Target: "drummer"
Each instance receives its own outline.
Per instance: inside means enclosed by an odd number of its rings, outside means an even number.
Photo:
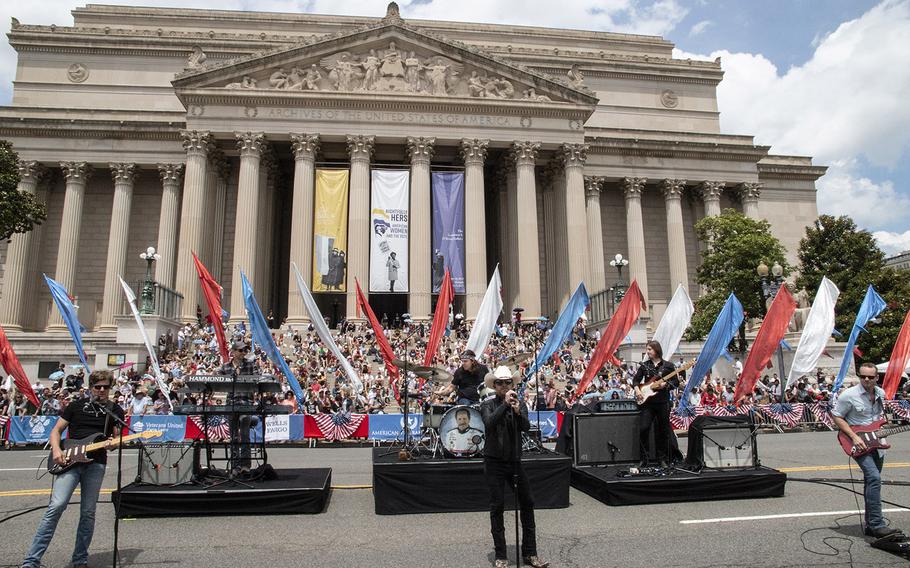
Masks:
[[[484,365],[477,362],[475,352],[467,348],[460,356],[461,365],[455,372],[451,383],[440,389],[437,394],[445,396],[457,390],[457,405],[472,405],[479,404],[480,398],[478,388],[484,381],[484,377],[489,373],[489,369]]]

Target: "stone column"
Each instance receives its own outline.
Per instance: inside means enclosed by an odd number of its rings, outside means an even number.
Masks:
[[[357,321],[364,319],[357,317],[356,292],[355,278],[360,282],[363,293],[368,299],[369,289],[369,247],[370,225],[370,162],[374,149],[375,137],[366,135],[348,135],[347,140],[347,147],[351,162],[349,213],[349,223],[346,286],[347,293],[346,306],[346,316],[348,320]]]
[[[180,185],[184,168],[183,164],[158,164],[159,173],[162,183],[162,196],[158,231],[157,250],[161,257],[155,268],[155,276],[157,283],[170,288],[174,288],[174,269],[176,264],[177,236],[180,194]]]
[[[182,130],[183,145],[187,153],[182,204],[180,219],[180,234],[178,247],[176,273],[176,290],[183,295],[180,319],[184,321],[196,321],[196,307],[200,304],[201,290],[193,261],[193,253],[200,254],[203,244],[203,236],[206,228],[202,226],[205,205],[204,200],[204,192],[207,173],[207,156],[213,145],[212,135],[206,131]]]
[[[309,286],[311,282],[313,242],[313,216],[315,185],[315,161],[320,143],[318,134],[292,134],[291,139],[295,161],[291,221],[290,262],[296,264],[305,282]],[[310,319],[298,289],[296,278],[293,268],[289,265],[288,307],[287,324],[307,323]]]
[[[136,171],[136,165],[132,163],[111,163],[110,168],[114,183],[114,194],[107,253],[104,290],[100,326],[101,330],[116,330],[114,317],[119,314],[123,296],[123,290],[118,277],[124,276],[128,250],[131,205]]]
[[[507,234],[503,244],[503,251],[507,274],[504,298],[505,317],[509,318],[512,308],[519,306],[519,295],[520,279],[518,274],[519,258],[517,243],[518,239],[518,228],[519,222],[517,192],[517,181],[515,161],[512,155],[506,156],[505,183],[507,214]]]
[[[725,182],[713,181],[703,181],[699,186],[704,205],[706,217],[721,215],[720,197],[725,186]]]
[[[743,206],[743,211],[744,215],[752,219],[759,219],[758,202],[762,187],[762,183],[744,183],[740,185],[739,191]]]
[[[28,301],[30,289],[35,287],[35,279],[38,259],[33,250],[33,230],[13,235],[8,245],[4,271],[2,295],[0,299],[0,321],[7,330],[20,330],[27,326],[25,311],[26,306],[32,307]],[[19,161],[18,168],[20,180],[16,190],[36,196],[38,181],[44,173],[42,166],[36,161]]]
[[[563,166],[565,174],[566,191],[565,196],[565,215],[564,222],[568,252],[567,256],[568,280],[566,300],[570,297],[579,283],[585,280],[589,270],[591,260],[589,255],[587,223],[585,212],[585,192],[583,170],[587,155],[588,145],[584,144],[565,144],[559,148],[559,158]]]
[[[87,181],[91,174],[90,167],[86,162],[60,162],[66,182],[66,190],[54,279],[67,289],[70,294],[74,296],[75,271],[79,248],[79,243],[81,232],[81,221],[84,199],[84,195]],[[57,309],[52,306],[48,329],[59,330],[67,329]]]
[[[509,174],[503,163],[500,168],[495,171],[493,185],[496,197],[498,219],[497,226],[498,251],[499,255],[498,262],[503,291],[502,295],[505,313],[512,309],[511,295],[512,286],[510,281],[511,275],[511,260],[514,251],[509,251],[509,245],[511,241],[509,200],[508,196],[509,190]]]
[[[683,220],[681,202],[681,197],[685,188],[686,180],[678,179],[663,179],[661,188],[664,195],[667,215],[667,229],[669,252],[670,278],[670,295],[674,294],[678,285],[683,284],[687,291],[689,286]]]
[[[567,189],[564,163],[558,156],[548,167],[548,172],[551,177],[550,181],[554,192],[554,210],[553,214],[554,228],[554,251],[555,293],[551,295],[553,299],[553,311],[558,314],[566,303],[571,293],[570,289],[569,266],[569,251],[568,234],[565,224],[567,216]]]
[[[632,280],[636,279],[645,301],[649,301],[647,277],[647,271],[641,203],[641,195],[647,181],[647,178],[623,178],[622,183],[625,197],[626,219],[629,265],[629,271],[630,285]]]
[[[461,154],[465,164],[465,285],[466,292],[465,315],[469,320],[475,319],[488,284],[486,258],[486,222],[484,166],[489,140],[463,139],[461,143]]]
[[[590,295],[606,289],[606,273],[604,260],[603,235],[600,198],[603,181],[602,177],[586,177],[585,182],[586,216],[589,256],[589,279],[586,286]]]
[[[519,305],[524,308],[523,318],[530,320],[541,316],[537,207],[535,168],[535,162],[541,143],[523,141],[512,143],[512,156],[516,165],[516,202],[518,215],[517,240],[515,244],[518,251],[518,277]]]
[[[432,216],[431,199],[430,161],[434,152],[435,138],[407,137],[407,148],[411,161],[410,181],[411,185],[410,206],[409,260],[410,264],[409,279],[409,311],[414,320],[423,321],[432,319],[431,309],[432,305],[431,296],[432,292],[431,269],[432,242],[431,223]]]
[[[545,274],[547,291],[546,298],[546,305],[547,316],[553,319],[558,316],[559,307],[558,302],[556,239],[557,230],[556,213],[556,191],[554,183],[557,175],[556,170],[552,165],[548,165],[544,170],[541,177],[542,195],[542,203],[544,219],[544,241],[546,264]]]
[[[255,254],[258,239],[262,236],[258,232],[260,172],[260,160],[265,142],[264,133],[236,132],[235,136],[240,155],[240,166],[235,224],[235,235],[231,275],[230,322],[245,320],[244,298],[240,270],[244,272],[251,285],[255,286],[256,271]]]
[[[216,172],[215,192],[213,205],[214,215],[212,230],[215,235],[223,235],[225,224],[225,214],[227,185],[230,175],[230,165],[220,150],[212,161],[212,166]],[[213,238],[212,249],[212,265],[210,269],[211,274],[218,282],[222,281],[224,243],[222,237]]]

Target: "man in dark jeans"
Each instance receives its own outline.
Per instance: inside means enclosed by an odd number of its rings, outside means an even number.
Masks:
[[[485,385],[495,390],[495,396],[488,399],[481,404],[481,412],[485,428],[484,472],[491,499],[490,509],[491,529],[495,551],[495,568],[508,568],[504,521],[504,487],[517,476],[517,492],[522,530],[521,554],[525,565],[537,568],[545,568],[550,565],[537,557],[534,505],[528,478],[520,462],[521,452],[520,433],[530,431],[527,406],[519,401],[517,393],[513,390],[513,372],[508,367],[500,366],[484,380]]]
[[[640,365],[632,381],[636,396],[640,405],[640,427],[641,467],[648,466],[649,446],[649,433],[653,423],[655,430],[655,451],[661,467],[668,467],[668,458],[670,451],[670,437],[672,433],[669,417],[670,407],[669,391],[679,386],[679,379],[675,376],[665,380],[659,380],[673,373],[675,369],[673,362],[662,360],[662,348],[659,342],[651,340],[647,343],[646,350],[648,359]],[[641,400],[641,388],[650,382],[656,393],[645,401]]]

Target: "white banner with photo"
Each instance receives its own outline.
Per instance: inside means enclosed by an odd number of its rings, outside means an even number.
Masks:
[[[371,229],[370,250],[370,274],[369,289],[370,293],[390,293],[409,292],[408,271],[409,192],[410,172],[406,170],[380,170],[374,169],[371,173],[371,204],[370,225]]]

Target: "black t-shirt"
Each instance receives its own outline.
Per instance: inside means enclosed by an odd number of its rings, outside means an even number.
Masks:
[[[91,403],[89,397],[72,401],[62,412],[61,417],[69,423],[67,437],[72,440],[77,440],[91,435],[102,434],[106,437],[113,435],[116,430],[116,422],[100,410],[101,403]],[[107,464],[107,450],[101,449],[88,454],[88,457],[102,464]],[[108,402],[106,408],[122,420],[125,412],[118,405]]]
[[[462,367],[455,371],[452,383],[456,388],[458,392],[458,397],[468,399],[474,402],[479,402],[480,398],[478,390],[478,386],[482,384],[489,371],[487,367],[481,364],[475,364],[473,371],[467,371]]]
[[[649,358],[640,365],[632,381],[633,386],[640,386],[654,379],[666,376],[674,371],[675,367],[672,362],[661,360],[656,366]],[[647,400],[644,404],[669,404],[669,391],[679,386],[679,376],[675,376],[667,382],[669,382],[669,386],[657,391],[657,393]]]

